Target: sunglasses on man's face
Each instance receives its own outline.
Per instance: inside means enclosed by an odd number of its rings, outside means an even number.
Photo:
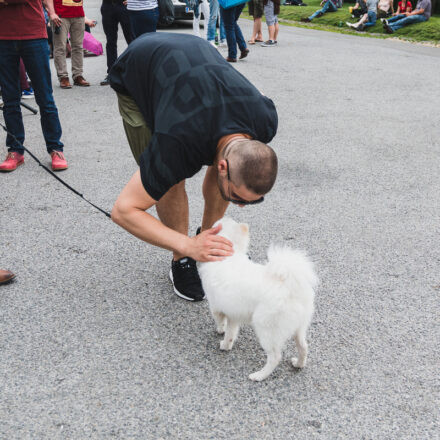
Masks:
[[[253,205],[261,203],[264,201],[264,196],[256,200],[251,201],[241,200],[231,198],[231,196],[230,181],[231,183],[229,167],[230,168],[229,164],[228,159],[225,159],[225,160],[227,164],[227,168],[228,188],[229,198],[226,200],[234,204],[241,205]]]

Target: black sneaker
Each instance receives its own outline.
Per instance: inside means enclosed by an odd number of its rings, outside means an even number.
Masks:
[[[170,272],[170,278],[173,284],[174,292],[180,297],[189,301],[202,301],[205,297],[201,281],[197,270],[196,261],[189,257],[185,257],[176,261],[172,260],[172,266]]]

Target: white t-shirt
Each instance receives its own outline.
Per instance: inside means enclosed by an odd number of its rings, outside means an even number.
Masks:
[[[127,0],[127,9],[130,10],[134,11],[145,10],[153,9],[158,7],[158,1],[156,0]]]

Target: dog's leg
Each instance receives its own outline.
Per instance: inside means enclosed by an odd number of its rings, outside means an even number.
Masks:
[[[303,368],[306,364],[307,359],[308,347],[305,336],[307,329],[303,327],[298,330],[294,336],[294,338],[297,348],[299,356],[298,358],[292,358],[292,363],[294,367],[299,368]]]
[[[212,311],[212,313],[215,323],[216,323],[217,333],[220,334],[220,335],[225,333],[226,323],[226,317],[223,313],[214,311]]]
[[[249,378],[254,381],[261,381],[265,379],[272,373],[279,363],[281,359],[281,349],[277,347],[273,347],[270,351],[267,352],[267,361],[265,366],[261,370],[256,372],[249,375]]]
[[[226,317],[227,321],[224,338],[220,343],[220,349],[223,350],[231,350],[236,339],[238,335],[239,329],[239,325],[237,322],[231,321],[228,317],[227,319]]]

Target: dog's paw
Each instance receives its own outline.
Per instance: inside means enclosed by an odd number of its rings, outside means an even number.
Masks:
[[[267,376],[263,375],[260,371],[253,373],[249,375],[249,379],[251,379],[253,381],[262,381],[267,378],[265,377]]]
[[[229,341],[222,340],[220,343],[220,350],[228,351],[232,349],[232,347],[233,343]]]
[[[305,362],[303,361],[300,362],[298,358],[295,357],[291,359],[291,360],[293,367],[298,368],[304,368],[305,364]]]
[[[218,326],[217,327],[217,334],[222,335],[225,333],[225,326],[226,325],[222,324]]]

